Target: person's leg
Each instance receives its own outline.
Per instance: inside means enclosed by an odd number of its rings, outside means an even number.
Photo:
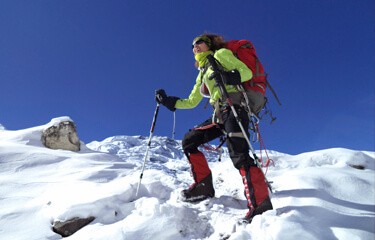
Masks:
[[[272,209],[272,203],[270,202],[268,189],[263,172],[258,168],[254,159],[249,156],[249,146],[232,112],[229,110],[227,114],[223,114],[224,124],[224,128],[228,135],[229,136],[227,142],[228,150],[232,161],[235,167],[239,170],[244,186],[244,192],[249,210],[245,218],[249,223],[255,215],[263,213],[265,211]],[[249,120],[246,111],[242,108],[237,108],[237,113],[247,134],[248,131]]]
[[[211,118],[197,127],[189,131],[184,137],[182,143],[183,150],[188,159],[191,166],[191,171],[194,179],[194,183],[190,187],[190,188],[182,191],[182,196],[184,201],[199,201],[204,199],[208,197],[213,197],[215,192],[213,187],[211,170],[210,170],[206,159],[203,153],[198,150],[198,147],[202,144],[206,143],[222,135],[220,128],[216,125],[211,125]]]

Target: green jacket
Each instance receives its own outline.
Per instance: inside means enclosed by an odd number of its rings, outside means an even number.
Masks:
[[[199,73],[196,79],[196,82],[188,98],[184,99],[180,99],[176,101],[175,108],[178,109],[188,109],[196,107],[200,102],[203,98],[201,89],[205,86],[209,93],[210,103],[213,106],[221,97],[221,95],[219,87],[215,86],[215,79],[209,80],[209,76],[214,72],[210,66],[205,72],[202,68]],[[233,55],[233,53],[227,49],[223,48],[215,52],[214,56],[220,63],[226,71],[237,69],[241,76],[242,83],[251,79],[253,75],[250,69],[246,65]],[[231,85],[226,85],[227,93],[238,92],[235,86]]]

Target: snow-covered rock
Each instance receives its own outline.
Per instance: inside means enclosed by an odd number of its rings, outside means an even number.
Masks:
[[[58,149],[74,151],[80,151],[80,142],[77,131],[75,123],[71,120],[61,120],[60,122],[56,122],[54,125],[44,129],[41,138],[43,145],[49,148],[54,149]]]

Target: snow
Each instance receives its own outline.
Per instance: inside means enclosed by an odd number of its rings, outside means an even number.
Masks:
[[[226,149],[220,163],[216,153],[205,152],[212,170],[216,193],[216,197],[194,204],[179,201],[179,192],[192,183],[188,164],[182,152],[181,142],[160,136],[153,136],[138,198],[135,194],[148,142],[148,137],[140,136],[116,136],[86,144],[82,143],[81,151],[76,152],[46,149],[41,142],[41,134],[44,129],[61,121],[70,120],[69,116],[53,119],[45,125],[14,131],[0,127],[0,239],[61,239],[62,237],[51,230],[53,221],[92,216],[97,217],[94,221],[66,239],[232,239],[349,239],[375,239],[375,211],[375,152],[337,148],[291,155],[272,151],[268,151],[275,164],[267,170],[267,179],[273,182],[273,191],[271,195],[274,209],[254,218],[251,224],[244,226],[236,226],[235,222],[246,214],[246,203],[243,193],[243,186],[239,174],[232,164]],[[357,169],[358,165],[365,169]]]

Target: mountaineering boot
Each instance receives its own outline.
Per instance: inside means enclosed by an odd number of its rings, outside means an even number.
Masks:
[[[267,197],[259,206],[254,209],[255,208],[250,209],[246,215],[242,220],[242,221],[240,222],[249,224],[256,215],[260,215],[265,212],[269,210],[272,210],[273,208],[272,204],[269,197]]]
[[[201,201],[205,199],[214,197],[215,193],[213,186],[212,178],[212,174],[211,173],[199,182],[197,182],[190,186],[189,189],[186,189],[181,192],[181,200],[185,202],[196,202]]]
[[[242,178],[244,186],[244,192],[248,205],[249,210],[245,217],[240,222],[247,223],[251,223],[253,217],[273,208],[272,204],[270,200],[269,195],[267,184],[266,184],[264,175],[260,168],[253,166],[247,167],[249,166],[242,166],[240,169],[240,174]]]

